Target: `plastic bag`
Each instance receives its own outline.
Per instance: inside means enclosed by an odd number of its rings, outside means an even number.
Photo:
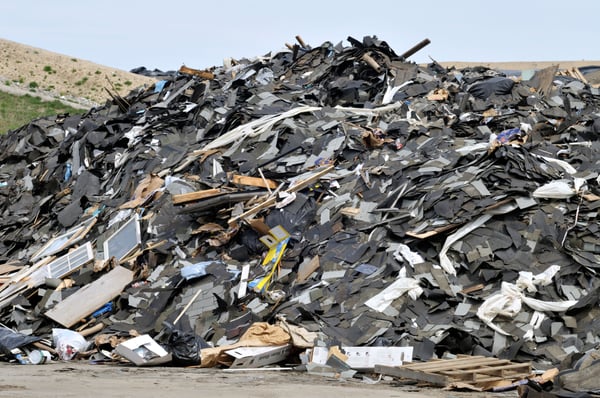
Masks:
[[[72,360],[78,353],[86,350],[89,344],[82,335],[74,331],[67,329],[62,329],[54,328],[52,331],[53,343],[60,359],[65,360]]]
[[[514,85],[514,81],[508,78],[500,77],[494,77],[474,84],[467,90],[475,97],[481,99],[486,99],[492,95],[503,95],[510,94]]]
[[[397,248],[393,254],[395,258],[399,261],[404,262],[404,261],[408,262],[413,269],[416,264],[421,264],[425,262],[422,256],[418,253],[411,250],[407,245],[400,243]]]
[[[8,328],[0,327],[0,354],[11,355],[11,351],[16,348],[19,348],[40,340],[41,338],[33,336],[29,336],[16,332],[15,332]]]
[[[169,331],[169,336],[167,342],[168,348],[172,355],[172,363],[177,366],[190,366],[200,364],[201,360],[200,349],[210,347],[203,339],[192,332],[185,332],[179,329],[175,329],[173,325],[167,324],[165,325]]]
[[[498,315],[511,318],[515,317],[521,310],[523,303],[534,310],[544,312],[564,312],[577,303],[577,300],[561,301],[544,301],[528,297],[523,294],[523,290],[527,289],[528,291],[533,292],[537,290],[535,286],[540,285],[544,286],[550,283],[552,279],[560,269],[558,265],[553,265],[540,274],[534,276],[528,272],[521,272],[516,284],[506,282],[502,282],[500,291],[488,297],[480,306],[477,312],[477,316],[491,328],[496,331],[504,335],[510,335],[492,322]]]
[[[382,291],[369,299],[365,303],[365,305],[377,311],[382,312],[396,299],[406,293],[412,300],[416,300],[423,293],[423,289],[419,286],[419,281],[413,278],[406,277],[406,270],[403,266],[396,280]]]
[[[548,183],[538,188],[533,192],[532,196],[536,198],[553,199],[566,199],[571,197],[575,195],[576,191],[572,187],[569,180],[556,180]]]

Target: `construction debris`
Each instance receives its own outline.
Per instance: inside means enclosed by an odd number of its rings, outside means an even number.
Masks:
[[[252,59],[226,60],[224,66],[198,71],[187,67],[150,87],[137,89],[83,115],[38,119],[3,137],[0,143],[0,322],[20,334],[47,339],[58,326],[84,331],[103,359],[129,358],[127,339],[138,336],[167,345],[166,324],[212,348],[202,348],[201,366],[271,364],[270,355],[279,363],[300,364],[299,355],[317,343],[321,347],[408,347],[415,361],[430,361],[447,353],[501,358],[492,367],[520,361],[519,374],[555,367],[568,357],[596,349],[600,345],[597,271],[600,261],[598,210],[600,206],[600,91],[574,76],[545,71],[530,81],[485,68],[446,69],[434,62],[423,68],[406,60],[426,42],[400,55],[374,36],[361,41],[349,37],[350,46],[327,42],[313,49],[301,40],[289,50]],[[240,339],[255,325],[283,325],[284,337],[252,349]],[[336,371],[345,369],[343,354],[332,356]],[[480,369],[460,370],[478,384]],[[151,350],[161,362],[165,353]]]
[[[525,379],[531,376],[531,363],[514,363],[510,361],[479,356],[463,356],[455,359],[435,360],[429,362],[406,364],[400,367],[381,365],[376,365],[375,372],[396,377],[415,380],[443,387],[452,387],[467,388],[475,390],[490,390],[499,382]]]

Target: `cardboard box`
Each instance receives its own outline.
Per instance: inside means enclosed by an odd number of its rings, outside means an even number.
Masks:
[[[372,369],[377,365],[400,366],[405,362],[412,362],[413,347],[359,347],[341,346],[341,352],[347,356],[346,364],[353,369],[366,370]],[[326,347],[315,347],[312,349],[311,362],[314,363],[324,365],[329,357],[330,348]]]
[[[162,364],[170,362],[172,359],[172,355],[163,348],[149,335],[142,335],[118,344],[115,350],[118,354],[129,360],[137,366],[149,366]]]
[[[241,347],[226,351],[225,353],[235,358],[235,359],[230,368],[256,368],[272,364],[275,364],[285,359],[289,355],[291,346],[289,345],[260,347]]]

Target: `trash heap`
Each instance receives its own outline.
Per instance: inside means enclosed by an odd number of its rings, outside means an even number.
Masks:
[[[361,41],[349,38],[349,45],[293,46],[291,50],[252,59],[226,60],[223,66],[201,71],[188,68],[149,87],[139,88],[83,115],[38,119],[2,137],[0,156],[1,207],[0,232],[0,323],[24,335],[47,339],[56,328],[89,331],[97,350],[105,353],[132,336],[148,334],[161,341],[166,327],[201,337],[203,347],[233,345],[252,325],[284,323],[313,334],[322,345],[412,347],[415,360],[427,360],[447,353],[492,356],[535,363],[541,369],[598,347],[600,239],[598,222],[600,153],[600,89],[552,70],[540,70],[528,81],[482,67],[460,70],[414,64],[373,36]]]

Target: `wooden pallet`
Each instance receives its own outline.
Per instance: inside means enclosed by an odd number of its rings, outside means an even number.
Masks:
[[[402,378],[415,380],[439,386],[449,386],[455,383],[465,383],[477,387],[484,387],[492,383],[500,381],[510,381],[522,379],[531,375],[531,363],[517,363],[505,360],[480,356],[460,356],[456,359],[442,360],[436,360],[420,363],[407,363],[399,367],[378,365],[374,368],[376,373]]]

